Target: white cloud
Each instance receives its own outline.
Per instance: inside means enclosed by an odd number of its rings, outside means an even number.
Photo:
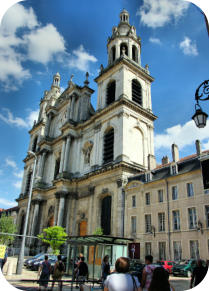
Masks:
[[[198,54],[198,52],[197,47],[195,42],[192,42],[190,38],[188,37],[184,37],[184,40],[181,42],[180,42],[179,46],[181,50],[182,50],[185,55],[193,56],[197,56]]]
[[[161,40],[158,38],[150,37],[149,40],[151,43],[157,44],[161,44]]]
[[[20,28],[27,27],[25,28],[31,29],[38,26],[38,23],[37,18],[32,8],[28,8],[28,9],[21,5],[17,4],[8,9],[5,15],[4,16],[1,27],[1,31],[5,34],[14,34]]]
[[[26,118],[24,119],[20,117],[14,117],[12,113],[9,109],[5,108],[4,108],[1,110],[5,112],[5,114],[0,113],[0,119],[9,125],[14,126],[21,128],[27,128],[27,129],[32,127],[35,119],[37,122],[39,111],[39,110],[34,111],[30,111],[30,112]]]
[[[17,205],[17,203],[13,201],[10,201],[6,199],[2,198],[0,198],[0,205],[3,205],[7,207],[13,207]]]
[[[84,49],[83,45],[80,45],[77,49],[73,51],[73,56],[71,56],[71,58],[69,62],[69,66],[72,67],[73,67],[85,72],[88,71],[89,71],[89,63],[92,62],[94,63],[98,61],[97,60],[95,56],[91,55]]]
[[[202,146],[202,150],[209,150],[209,139],[208,141],[203,143]]]
[[[49,24],[44,27],[39,28],[36,30],[27,35],[26,34],[24,39],[27,43],[28,51],[28,58],[33,61],[40,62],[38,63],[46,64],[53,59],[53,57],[57,54],[66,52],[65,51],[65,43],[64,39],[60,33],[59,33],[54,25],[50,24]]]
[[[171,147],[171,144],[176,143],[179,147],[181,149],[187,146],[194,144],[196,139],[198,139],[203,142],[205,143],[204,146],[205,148],[209,143],[204,141],[209,139],[209,123],[208,121],[206,127],[201,129],[197,128],[193,120],[191,120],[182,125],[179,124],[175,126],[166,129],[164,133],[155,135],[155,146],[156,150],[158,150],[162,148],[167,148],[167,149]]]
[[[5,161],[7,166],[9,166],[13,168],[13,169],[17,169],[17,166],[15,161],[9,158],[6,158]]]
[[[149,27],[154,28],[161,27],[170,22],[173,20],[177,21],[177,20],[183,16],[189,5],[189,3],[185,1],[179,0],[143,0],[143,4],[142,5],[137,12],[137,15],[141,17],[140,18],[141,23]]]
[[[22,182],[23,181],[19,180],[14,183],[13,184],[15,188],[20,189],[21,189]]]

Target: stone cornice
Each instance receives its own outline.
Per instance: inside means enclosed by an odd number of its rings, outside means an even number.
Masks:
[[[30,135],[31,134],[32,134],[38,130],[41,126],[45,126],[45,122],[42,120],[37,123],[33,125],[32,129],[28,131]]]

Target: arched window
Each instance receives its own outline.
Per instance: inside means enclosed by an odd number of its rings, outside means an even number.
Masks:
[[[32,175],[32,171],[28,173],[26,182],[25,191],[25,195],[28,195],[29,193],[31,182]]]
[[[111,50],[112,62],[114,62],[116,57],[116,49],[114,45]]]
[[[120,48],[120,57],[123,53],[124,48],[125,50],[125,55],[129,56],[128,55],[128,47],[126,43],[121,43]]]
[[[104,144],[103,159],[104,163],[112,162],[114,158],[114,130],[112,127],[106,134],[105,132],[104,139]]]
[[[33,141],[32,148],[32,152],[35,152],[36,150],[37,145],[38,137],[36,136]]]
[[[21,218],[20,229],[19,234],[22,235],[24,230],[25,214],[23,213]]]
[[[132,58],[135,62],[139,61],[137,59],[137,49],[135,45],[133,45],[132,48]]]
[[[106,105],[108,105],[114,102],[115,100],[116,83],[115,81],[114,81],[110,81],[112,82],[109,82],[107,86],[106,97]]]
[[[112,201],[111,196],[106,196],[106,197],[102,199],[101,208],[101,227],[103,230],[103,234],[106,235],[110,235],[111,233],[111,199]]]
[[[142,106],[142,91],[141,84],[135,79],[133,79],[132,82],[132,100]]]
[[[60,158],[58,158],[55,163],[54,175],[54,179],[56,179],[58,174],[59,174],[60,162]]]

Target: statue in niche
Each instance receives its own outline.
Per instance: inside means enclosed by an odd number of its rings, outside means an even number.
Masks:
[[[89,141],[85,143],[83,149],[84,159],[84,163],[86,164],[90,164],[90,160],[92,148],[93,146],[93,142]]]

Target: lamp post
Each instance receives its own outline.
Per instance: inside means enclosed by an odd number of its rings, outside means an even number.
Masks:
[[[22,273],[22,269],[23,265],[24,257],[25,243],[27,230],[29,214],[31,202],[33,185],[35,174],[37,161],[37,157],[35,153],[31,151],[29,151],[28,154],[32,155],[36,158],[35,159],[33,167],[33,171],[31,180],[29,192],[28,201],[24,226],[23,234],[21,243],[20,252],[18,258],[17,266],[16,270],[16,274],[20,274]]]
[[[209,80],[205,80],[204,82],[200,84],[198,88],[196,89],[195,96],[196,103],[195,106],[195,113],[192,117],[195,123],[198,128],[204,128],[206,125],[208,114],[202,111],[202,110],[199,104],[199,101],[204,101],[209,100]]]

